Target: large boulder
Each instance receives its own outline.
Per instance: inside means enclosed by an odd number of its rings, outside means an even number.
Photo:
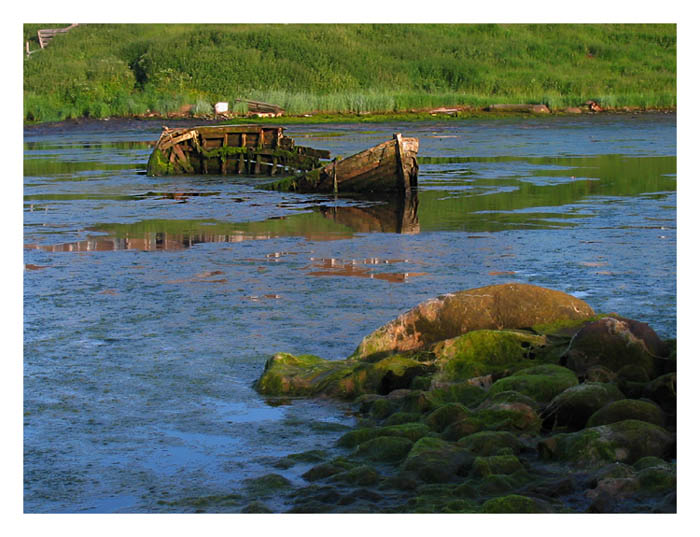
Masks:
[[[603,366],[613,372],[627,371],[634,367],[637,375],[645,375],[649,378],[654,378],[656,365],[655,359],[659,359],[667,351],[666,346],[654,331],[647,324],[629,319],[612,316],[608,316],[586,324],[573,338],[565,358],[567,366],[583,377],[592,366]]]
[[[422,303],[383,326],[364,338],[352,356],[361,359],[373,359],[374,355],[403,351],[422,350],[439,341],[456,337],[474,330],[495,330],[524,328],[564,320],[583,320],[594,316],[594,310],[581,300],[561,292],[532,285],[511,283],[484,287],[439,296]]]

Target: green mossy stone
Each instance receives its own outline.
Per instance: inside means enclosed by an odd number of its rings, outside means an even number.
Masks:
[[[317,463],[323,461],[326,456],[326,452],[322,450],[309,450],[301,453],[291,454],[278,461],[275,466],[279,468],[286,469],[301,463]]]
[[[479,431],[483,428],[482,422],[475,417],[472,416],[453,423],[446,427],[442,433],[442,438],[449,441],[456,441],[465,436],[473,434]]]
[[[273,511],[261,502],[257,501],[253,501],[241,509],[240,513],[253,514],[266,514],[273,513]]]
[[[416,390],[429,390],[431,386],[432,376],[426,375],[421,375],[413,378],[411,382],[410,388]]]
[[[382,436],[397,436],[409,439],[414,442],[423,437],[431,433],[430,429],[426,424],[417,422],[384,426],[379,429]]]
[[[464,382],[430,390],[425,396],[437,407],[449,403],[459,403],[470,408],[478,405],[486,398],[487,393],[483,388]]]
[[[650,456],[641,458],[635,462],[633,466],[635,470],[640,471],[647,468],[657,467],[661,467],[667,469],[671,468],[672,464],[658,457]]]
[[[475,476],[484,477],[493,474],[502,474],[506,475],[515,473],[524,469],[518,458],[513,455],[496,455],[494,456],[477,456],[472,467],[472,471]]]
[[[675,414],[677,402],[677,374],[674,372],[659,376],[643,386],[642,395],[654,401],[667,413]]]
[[[543,510],[534,499],[528,497],[515,494],[489,499],[482,506],[482,513],[540,513],[544,512]]]
[[[377,420],[381,420],[386,418],[390,416],[396,409],[397,405],[392,401],[383,398],[377,400],[372,403],[369,413],[370,417]]]
[[[499,496],[514,491],[518,486],[518,480],[509,475],[499,474],[490,474],[480,478],[478,488],[480,495],[485,496]]]
[[[313,467],[303,474],[301,477],[308,481],[315,481],[327,478],[335,474],[343,472],[345,468],[337,464],[329,463],[322,463]]]
[[[475,417],[481,424],[483,430],[498,431],[508,431],[527,434],[531,435],[538,434],[542,426],[542,422],[537,412],[530,406],[523,403],[496,403],[487,408],[481,408],[475,413]]]
[[[625,397],[615,384],[609,383],[585,382],[566,389],[555,397],[545,408],[542,413],[543,425],[546,429],[553,430],[559,429],[578,430],[582,429],[592,414],[611,402],[621,400]]]
[[[261,496],[268,495],[283,489],[289,489],[292,485],[288,479],[281,475],[272,473],[273,474],[267,474],[258,478],[246,479],[244,483],[245,488],[251,493]]]
[[[441,406],[426,416],[424,420],[430,429],[437,432],[442,432],[446,427],[455,422],[463,420],[472,416],[473,412],[463,405],[459,403],[448,403]]]
[[[350,431],[341,436],[337,441],[337,445],[348,448],[353,448],[360,444],[380,435],[381,431],[379,427],[362,427]]]
[[[538,442],[538,450],[542,458],[571,462],[580,465],[597,466],[616,461],[632,464],[643,457],[650,456],[662,457],[671,451],[675,444],[675,438],[666,430],[653,424],[637,420],[628,420],[585,429],[579,432],[557,434]]]
[[[466,481],[454,488],[452,492],[454,496],[469,498],[475,498],[479,496],[479,492],[475,486],[468,481]]]
[[[479,409],[488,408],[496,404],[503,403],[519,403],[527,405],[534,409],[536,409],[544,405],[538,402],[533,398],[521,393],[511,390],[506,390],[504,391],[490,392],[484,400],[478,407]]]
[[[373,467],[366,465],[362,465],[347,471],[335,474],[331,477],[331,481],[345,483],[358,486],[371,486],[376,484],[379,480],[379,474]]]
[[[520,440],[512,433],[505,431],[482,431],[459,439],[458,444],[476,455],[483,456],[495,455],[499,450],[506,449],[511,450],[511,453],[516,454],[520,452],[522,446]]]
[[[658,466],[641,469],[637,475],[638,480],[641,488],[644,492],[655,494],[675,490],[677,481],[675,469],[670,469]]]
[[[367,458],[371,460],[383,462],[397,462],[403,459],[409,452],[413,446],[413,442],[407,438],[396,436],[378,436],[359,445],[356,449],[356,454]]]
[[[489,391],[490,395],[505,391],[514,391],[519,392],[542,403],[547,403],[566,389],[578,384],[578,379],[575,373],[564,367],[548,364],[524,369],[495,382]]]
[[[421,418],[421,414],[413,412],[401,412],[401,411],[393,414],[384,420],[383,424],[386,426],[406,424],[407,423],[419,422]]]
[[[546,345],[546,337],[510,330],[475,330],[457,337],[439,342],[431,349],[436,358],[435,363],[438,369],[433,382],[458,382],[477,377],[525,368],[532,364],[531,357],[535,350]]]
[[[632,419],[648,422],[663,427],[666,420],[665,414],[655,403],[634,399],[623,399],[611,403],[600,409],[588,418],[586,427],[594,427]]]
[[[465,476],[471,467],[474,457],[468,451],[453,444],[437,438],[429,437],[423,437],[416,442],[407,456],[401,468],[404,471],[415,473],[421,480],[431,483],[444,483],[455,480],[459,476]]]

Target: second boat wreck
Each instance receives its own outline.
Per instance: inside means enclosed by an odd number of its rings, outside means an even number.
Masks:
[[[155,176],[174,174],[200,174],[281,175],[282,179],[261,185],[262,188],[285,191],[347,194],[376,193],[408,193],[417,186],[418,166],[416,158],[419,142],[417,138],[405,138],[400,134],[395,134],[393,139],[346,158],[337,157],[330,162],[330,152],[296,145],[293,139],[283,134],[284,127],[252,125],[223,125],[173,129],[165,127],[151,154],[147,168],[148,175]]]

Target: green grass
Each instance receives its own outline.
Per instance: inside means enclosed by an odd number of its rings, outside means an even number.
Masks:
[[[46,121],[76,117],[129,116],[150,111],[166,115],[189,103],[200,110],[220,100],[234,104],[236,97],[277,103],[290,114],[321,113],[388,113],[442,106],[484,106],[498,102],[544,103],[554,108],[579,105],[592,98],[609,107],[669,108],[676,107],[676,26],[671,24],[566,24],[452,25],[356,24],[334,25],[85,24],[55,38],[47,48],[24,59],[24,116],[26,121]],[[67,25],[25,24],[24,37],[33,49],[38,48],[37,29]]]

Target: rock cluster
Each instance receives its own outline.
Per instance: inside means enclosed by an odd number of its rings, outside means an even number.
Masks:
[[[675,454],[676,377],[675,341],[662,341],[648,325],[613,314],[597,315],[585,302],[560,292],[524,284],[506,284],[459,292],[426,301],[366,337],[348,360],[332,361],[309,355],[277,354],[269,359],[255,389],[268,397],[327,396],[353,401],[360,417],[357,427],[341,436],[337,443],[346,454],[318,462],[303,475],[309,486],[293,488],[286,496],[293,512],[675,512],[676,471]]]

